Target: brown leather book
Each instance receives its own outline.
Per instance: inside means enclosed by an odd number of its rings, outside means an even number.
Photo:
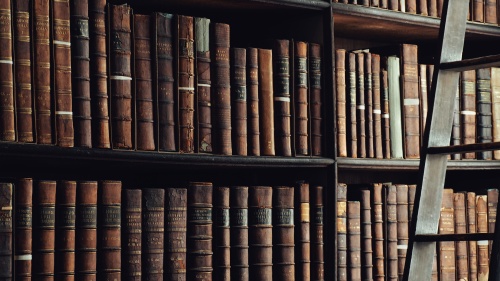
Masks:
[[[273,279],[276,280],[290,281],[295,280],[295,259],[294,250],[295,246],[294,227],[294,188],[286,186],[277,186],[273,188],[273,273]]]
[[[335,70],[336,92],[336,109],[337,145],[338,153],[337,151],[339,157],[347,157],[347,138],[346,134],[347,130],[346,113],[346,61],[345,63],[346,49],[337,49],[335,55]]]
[[[143,243],[142,252],[142,278],[146,280],[163,280],[164,264],[164,260],[165,208],[165,189],[146,188],[142,190],[142,239]]]
[[[361,241],[362,239],[361,247],[361,254],[362,276],[362,280],[373,280],[373,253],[372,242],[373,244],[372,235],[371,206],[371,191],[367,189],[360,190],[361,194],[360,206],[361,210]]]
[[[384,9],[388,9],[388,0],[380,0],[380,8]]]
[[[399,0],[389,0],[389,4],[388,6],[390,10],[397,11],[399,10]]]
[[[473,192],[467,192],[466,202],[467,208],[467,233],[477,233],[476,214],[476,194]],[[468,253],[468,280],[477,281],[477,265],[478,267],[477,260],[477,241],[467,241]]]
[[[454,204],[454,215],[455,233],[460,234],[467,233],[466,211],[465,204],[465,198],[466,192],[458,192],[453,194]],[[456,276],[457,280],[468,280],[468,256],[467,241],[455,241],[456,255]]]
[[[309,86],[308,79],[308,63],[307,59],[308,47],[308,43],[298,41],[294,43],[294,91],[293,96],[295,107],[294,106],[295,124],[295,151],[296,155],[309,155],[309,95],[308,90]]]
[[[437,17],[441,18],[442,17],[444,2],[444,0],[437,0]]]
[[[150,22],[152,18],[148,15],[134,15],[134,56],[135,104],[136,116],[135,120],[136,136],[136,142],[137,150],[141,150],[152,151],[156,149],[155,142],[155,131],[153,103],[152,67]]]
[[[348,113],[346,125],[350,127],[347,130],[347,141],[349,145],[347,147],[348,156],[354,158],[358,158],[357,137],[357,104],[356,69],[356,55],[353,53],[348,53],[348,58],[347,65],[348,67],[349,79],[345,81],[348,85],[348,103],[347,107],[349,108]]]
[[[358,158],[367,158],[366,141],[367,137],[366,130],[365,107],[366,109],[365,101],[365,97],[364,80],[365,82],[364,74],[364,70],[365,58],[364,60],[365,53],[361,52],[355,53],[356,59],[356,95],[357,129],[357,133],[358,139],[357,143],[358,151]]]
[[[397,191],[396,186],[391,184],[385,185],[386,216],[386,220],[387,224],[386,229],[387,239],[386,237],[387,258],[386,256],[387,264],[387,279],[392,281],[398,280],[398,236],[397,213]]]
[[[247,142],[247,115],[246,92],[246,48],[232,48],[231,53],[231,107],[232,111],[231,115],[232,119],[232,136],[233,154],[236,155],[246,156],[248,151]]]
[[[111,134],[112,148],[117,149],[133,149],[132,136],[132,88],[131,49],[132,45],[131,30],[131,21],[132,9],[126,4],[121,5],[109,5],[110,31],[112,34],[109,39],[110,52],[110,78],[111,121],[112,135]]]
[[[373,120],[374,154],[375,158],[382,159],[383,157],[383,151],[382,144],[383,146],[382,137],[382,118],[381,95],[381,84],[380,77],[381,79],[380,66],[380,56],[376,54],[371,54],[372,80],[372,94],[373,96],[372,100],[373,108],[372,106]]]
[[[476,98],[477,106],[476,104],[477,118],[477,143],[490,143],[492,140],[492,110],[491,87],[491,77],[490,68],[485,69],[480,69],[476,71]],[[481,160],[492,160],[492,151],[483,151],[477,153],[477,158]]]
[[[406,10],[405,11],[406,13],[415,14],[417,13],[417,0],[405,0],[405,6]],[[419,0],[418,2],[422,2],[423,1]],[[425,2],[424,0],[423,2]]]
[[[236,281],[249,281],[249,252],[248,221],[248,187],[244,186],[233,186],[230,191],[230,251],[231,260],[230,262],[231,280]]]
[[[406,159],[416,159],[420,157],[420,122],[419,105],[420,103],[418,91],[418,85],[419,81],[418,76],[418,58],[417,45],[403,44],[401,47],[402,61],[402,66],[403,110],[404,121],[403,125],[404,129],[404,155]]]
[[[212,97],[213,111],[212,116],[213,130],[212,134],[214,146],[214,151],[219,154],[228,155],[232,155],[231,130],[231,121],[230,76],[230,25],[221,23],[214,23],[212,26],[211,42],[212,46],[212,63],[211,67],[213,84],[212,85]]]
[[[404,270],[405,263],[409,237],[408,230],[408,224],[409,220],[408,213],[408,185],[396,184],[397,216],[397,232],[398,264],[398,274],[399,278],[402,278]]]
[[[311,267],[310,232],[310,204],[309,183],[302,181],[296,182],[295,191],[295,198],[297,207],[298,207],[295,213],[295,222],[297,226],[295,229],[296,249],[297,247],[296,256],[296,280],[310,281],[311,277]]]
[[[107,280],[121,280],[121,207],[122,183],[119,181],[103,181],[99,183],[98,197],[97,244],[98,253],[97,260],[97,275],[98,279]]]
[[[76,196],[76,241],[75,280],[96,280],[97,266],[97,196],[98,186],[97,182],[91,181],[83,181],[77,183]]]
[[[361,2],[362,5],[367,7],[370,6],[370,0],[361,0],[362,4]]]
[[[408,217],[409,225],[411,225],[411,222],[413,217],[413,213],[415,201],[416,192],[417,186],[416,184],[411,184],[413,185],[408,185]]]
[[[159,150],[164,151],[176,151],[176,137],[175,122],[176,122],[174,106],[175,102],[174,95],[174,72],[173,59],[174,55],[172,39],[172,21],[173,15],[165,13],[155,13],[155,49],[154,60],[156,63],[154,67],[154,74],[153,85],[156,85],[156,93],[158,101],[157,107],[158,111],[158,142]]]
[[[91,101],[92,131],[93,147],[102,148],[111,148],[110,139],[109,95],[108,82],[108,69],[106,21],[106,0],[89,0],[89,36],[90,40],[89,44],[90,54],[90,89]]]
[[[13,59],[12,24],[12,19],[11,15],[12,11],[11,6],[11,1],[4,0],[0,2],[0,15],[3,19],[0,23],[0,27],[3,31],[0,40],[2,48],[0,48],[0,90],[2,94],[2,98],[0,100],[0,141],[16,141],[14,102],[14,94]]]
[[[212,256],[212,245],[213,237],[212,230],[213,188],[212,183],[204,182],[190,182],[187,192],[187,204],[188,208],[187,219],[187,280],[212,280],[213,267]]]
[[[142,250],[142,190],[138,189],[124,189],[122,194],[123,202],[123,210],[122,219],[123,223],[122,234],[123,239],[122,254],[122,261],[123,267],[122,276],[123,280],[132,281],[141,281],[142,264],[141,260]]]
[[[230,191],[229,187],[216,187],[213,192],[214,214],[213,240],[214,252],[213,268],[214,270],[214,280],[231,280],[231,262],[230,243],[231,239],[230,230]]]
[[[484,15],[485,9],[484,4],[485,6],[485,0],[471,0],[472,2],[472,9],[473,11],[472,16],[472,20],[478,22],[484,22]]]
[[[260,156],[260,141],[259,118],[259,82],[258,75],[259,71],[258,66],[258,49],[254,48],[247,48],[247,115],[248,127],[247,125],[248,141],[248,156]]]
[[[55,257],[55,273],[58,279],[63,280],[70,280],[75,278],[75,252],[76,246],[75,242],[76,214],[76,181],[61,181],[57,183],[56,194],[56,210]]]
[[[488,232],[490,233],[494,233],[495,231],[495,226],[497,214],[497,210],[499,193],[498,189],[494,188],[487,190],[487,194],[488,222]],[[489,256],[491,255],[492,251],[492,246],[493,241],[489,240]]]
[[[273,243],[272,220],[272,213],[273,191],[271,187],[267,186],[250,186],[249,191],[248,203],[249,211],[248,215],[249,223],[249,252],[250,280],[272,280],[273,272]]]
[[[421,15],[427,16],[428,14],[428,2],[427,0],[421,1],[423,0],[418,0],[417,3],[417,13]]]
[[[455,106],[454,104],[453,122],[451,140],[451,145],[460,145],[461,141],[461,136],[460,115],[460,92],[458,88],[457,88],[454,101]],[[461,158],[461,154],[451,154],[451,159],[454,160],[460,160]]]
[[[19,180],[15,188],[15,230],[16,236],[14,248],[15,249],[14,258],[15,280],[31,280],[32,274],[32,228],[33,180],[30,178],[24,178]]]
[[[460,86],[461,104],[460,102],[461,107],[460,111],[461,115],[462,132],[462,144],[469,144],[476,143],[476,77],[475,70],[471,70],[469,71],[465,71],[461,73],[461,82]],[[463,159],[475,159],[475,153],[473,152],[463,154]]]
[[[187,188],[168,188],[166,191],[166,209],[165,216],[166,220],[165,224],[166,228],[165,235],[165,239],[164,278],[167,280],[173,280],[186,281],[186,245],[187,207]]]
[[[347,264],[347,185],[344,183],[338,183],[337,186],[337,265],[337,280],[342,281],[348,281]]]
[[[483,0],[485,1],[484,6],[485,13],[484,18],[484,22],[492,24],[497,25],[498,20],[497,15],[497,0]]]
[[[56,212],[55,208],[56,202],[56,181],[38,181],[35,185],[33,191],[33,242],[33,257],[32,278],[35,280],[53,280],[55,269],[55,264],[54,260],[55,252],[55,220]]]
[[[383,193],[383,187],[381,183],[374,183],[373,186],[372,199],[373,197],[373,246],[373,257],[374,261],[373,262],[374,270],[373,275],[375,281],[385,281],[385,243],[384,226]]]
[[[195,18],[194,21],[195,40],[196,50],[196,76],[197,76],[196,91],[197,103],[198,145],[197,151],[203,153],[208,153],[212,152],[212,132],[211,109],[211,86],[210,63],[211,63],[210,44],[209,40],[210,36],[209,27],[210,23],[210,19],[204,18]]]
[[[17,140],[20,142],[33,142],[34,138],[33,129],[34,131],[33,107],[32,74],[33,67],[32,60],[33,53],[32,53],[30,21],[33,15],[30,12],[30,0],[19,0],[14,2],[13,8],[14,20],[14,38],[15,58],[14,62],[15,68],[15,89],[16,103],[17,133]]]
[[[291,122],[290,89],[290,57],[289,52],[290,48],[289,44],[289,40],[275,40],[273,52],[274,52],[273,62],[274,72],[274,111],[275,129],[276,155],[281,156],[292,156],[291,141]]]
[[[371,6],[374,7],[379,7],[380,3],[380,0],[371,0],[370,3]]]
[[[423,131],[424,133],[427,118],[428,106],[428,102],[427,79],[427,65],[425,64],[419,64],[419,88],[420,110],[420,117],[421,115],[420,122],[421,142],[423,142]]]
[[[361,213],[359,201],[347,201],[347,254],[348,260],[347,264],[348,268],[348,280],[353,281],[362,281],[362,273],[361,250],[361,222],[360,213]]]
[[[478,276],[478,280],[488,280],[489,270],[489,256],[488,251],[489,241],[485,240],[477,241],[477,248],[478,266],[477,270]],[[476,195],[476,219],[477,233],[488,233],[488,224],[487,201],[487,195]]]
[[[428,15],[432,17],[437,17],[437,0],[428,0]]]
[[[12,183],[0,183],[0,241],[2,241],[2,246],[0,250],[0,278],[3,280],[13,280],[13,266],[12,262],[13,250],[13,222],[13,216],[12,212],[13,208],[13,187]]]
[[[382,72],[382,103],[382,143],[384,158],[389,160],[391,157],[391,147],[390,126],[390,122],[389,99],[389,94],[388,87],[389,89],[388,78],[388,74],[385,68]]]
[[[455,247],[455,242],[451,241],[446,242],[438,242],[438,262],[439,280],[455,280],[456,268],[455,264],[456,260],[455,256],[456,252]],[[441,212],[439,222],[439,228],[438,233],[443,234],[451,234],[455,233],[454,220],[453,189],[444,189],[443,192]]]
[[[275,156],[274,123],[273,88],[272,50],[267,49],[258,49],[258,57],[259,65],[258,63],[259,91],[259,102],[260,148],[260,154],[264,156]]]
[[[374,149],[374,129],[373,96],[372,64],[371,53],[365,51],[364,58],[364,78],[365,112],[365,126],[367,158],[374,158],[375,154]]]
[[[312,217],[311,230],[311,281],[325,281],[325,270],[324,247],[324,209],[323,190],[323,186],[314,186],[311,190],[311,213]]]
[[[500,68],[496,67],[491,67],[491,80],[492,102],[492,123],[493,129],[492,127],[493,142],[500,142]],[[500,150],[494,150],[493,153],[493,159],[500,160]]]
[[[310,100],[311,137],[311,148],[312,156],[321,156],[323,151],[323,132],[322,125],[323,121],[322,112],[322,101],[323,99],[322,94],[321,71],[321,52],[320,45],[315,43],[309,43],[309,62]],[[345,108],[344,111],[344,147],[346,142],[345,135]],[[344,67],[344,78],[345,76],[345,65]],[[344,108],[345,106],[345,95],[344,97]]]

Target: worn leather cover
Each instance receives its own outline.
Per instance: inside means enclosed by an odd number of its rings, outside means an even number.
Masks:
[[[364,84],[365,106],[365,126],[367,158],[374,158],[375,154],[374,147],[374,123],[373,100],[373,92],[372,61],[371,56],[373,55],[369,52],[365,52],[364,57]]]
[[[489,23],[492,24],[497,25],[497,20],[498,22],[497,15],[497,0],[483,0],[485,1],[484,6],[485,11],[484,20],[485,23]]]
[[[324,213],[323,186],[314,186],[311,190],[311,214],[312,218],[311,229],[311,281],[321,281],[325,280],[324,238]]]
[[[337,251],[337,280],[342,281],[348,281],[347,258],[347,185],[344,183],[338,183],[337,186]]]
[[[476,194],[473,192],[467,192],[466,198],[467,218],[467,233],[477,233],[476,212]],[[477,241],[468,241],[468,264],[469,280],[473,281],[477,281],[478,265],[478,259],[477,252],[478,250],[477,245]]]
[[[259,115],[259,82],[258,75],[259,71],[258,66],[258,49],[254,48],[247,48],[247,117],[248,125],[247,129],[248,137],[248,156],[260,156],[260,138]]]
[[[426,16],[429,14],[428,9],[428,2],[427,0],[425,1],[417,1],[417,13],[421,15]]]
[[[462,136],[462,144],[469,144],[476,143],[476,78],[475,69],[470,71],[465,71],[461,73],[461,85],[460,89],[461,93],[461,110]],[[463,159],[474,159],[476,154],[473,152],[463,154]]]
[[[389,0],[389,9],[394,11],[398,11],[399,9],[399,0]]]
[[[248,215],[249,223],[249,245],[250,249],[249,254],[250,280],[272,280],[273,268],[273,243],[272,220],[272,205],[273,191],[271,187],[267,186],[250,186],[249,191],[248,203],[249,211]]]
[[[382,85],[381,84],[382,95],[381,99],[382,105],[382,143],[384,158],[389,160],[391,157],[391,145],[390,122],[389,96],[388,74],[387,69],[383,69],[381,75],[382,73],[382,81],[381,79]]]
[[[196,55],[196,59],[197,91],[196,95],[197,99],[198,133],[198,141],[197,145],[198,152],[204,153],[208,153],[212,152],[212,139],[211,102],[211,82],[210,65],[211,61],[210,44],[210,33],[209,31],[210,19],[204,18],[195,18],[195,33]]]
[[[386,207],[386,231],[387,235],[386,242],[387,256],[386,260],[387,266],[387,280],[398,280],[398,249],[397,216],[397,195],[396,186],[391,184],[387,184],[384,191],[385,195]]]
[[[231,280],[236,281],[249,281],[249,246],[248,207],[248,187],[244,186],[235,186],[230,189],[230,249]]]
[[[484,22],[484,15],[485,9],[484,4],[485,6],[485,0],[471,0],[472,2],[472,9],[473,13],[472,16],[472,20],[478,22]],[[444,0],[439,0],[442,1]]]
[[[361,253],[362,275],[362,280],[373,280],[373,252],[372,241],[373,243],[372,234],[372,224],[371,215],[372,211],[371,204],[371,190],[367,189],[360,190],[361,196],[360,204],[361,212]]]
[[[492,130],[493,138],[493,142],[500,142],[500,68],[492,67],[491,70],[491,75],[492,105],[492,123],[493,127]],[[493,151],[493,159],[500,160],[500,150],[495,150],[497,151]]]
[[[30,178],[24,178],[19,180],[15,188],[15,218],[16,216],[15,225],[15,230],[16,236],[14,249],[15,249],[14,261],[15,275],[15,280],[31,280],[32,272],[32,231],[33,189],[33,180]]]
[[[13,246],[13,216],[12,212],[13,200],[13,187],[12,183],[0,183],[0,254],[0,278],[3,280],[13,280],[13,268],[12,264]]]
[[[477,272],[479,281],[484,280],[488,280],[489,268],[488,240],[482,240],[477,242],[477,246],[478,268]],[[488,225],[487,202],[487,195],[476,195],[476,214],[477,222],[476,220],[477,228],[477,233],[488,233]]]
[[[246,78],[246,48],[233,48],[231,51],[231,107],[232,111],[231,115],[232,119],[232,136],[233,154],[236,155],[246,156],[248,154],[247,139],[247,115]]]
[[[442,17],[444,2],[444,0],[437,0],[436,6],[437,8],[436,7],[437,13],[437,17],[441,18]],[[472,0],[474,1],[476,0]]]
[[[455,280],[456,269],[455,260],[456,262],[455,251],[455,242],[451,241],[452,242],[438,242],[438,264],[439,276],[440,280]],[[439,228],[438,233],[443,234],[452,234],[455,232],[454,225],[455,221],[454,216],[453,193],[453,189],[444,189],[443,194],[441,208],[441,212],[439,222]],[[487,251],[487,245],[486,248]]]
[[[476,106],[477,114],[477,143],[490,143],[492,140],[492,108],[491,77],[490,68],[485,69],[480,69],[476,71],[476,94],[477,108]],[[492,151],[483,151],[477,153],[477,158],[481,160],[488,160],[492,159]]]
[[[424,133],[427,118],[428,106],[428,102],[427,79],[427,65],[425,64],[419,64],[419,88],[420,110],[420,123],[421,141],[423,144],[423,131]],[[461,110],[458,107],[457,110]]]
[[[297,250],[296,265],[296,279],[299,280],[309,281],[311,278],[311,248],[310,241],[311,243],[310,232],[310,206],[309,183],[302,181],[296,182],[295,191],[295,198],[297,206],[295,214],[295,219],[297,227],[295,229],[296,246]]]
[[[347,125],[350,127],[347,131],[347,140],[349,144],[347,148],[349,157],[356,158],[358,157],[358,148],[357,141],[358,143],[357,124],[357,105],[356,66],[356,55],[353,53],[348,53],[348,60],[347,64],[348,68],[349,78],[346,82],[348,82],[348,102],[349,100],[348,107],[349,108],[348,112]]]
[[[214,275],[214,280],[228,281],[231,280],[231,266],[230,239],[231,241],[230,232],[230,187],[215,187],[213,193],[213,205],[214,211],[213,215],[214,221],[213,245],[214,255],[213,263]]]
[[[465,198],[466,192],[457,192],[453,194],[454,214],[455,221],[454,222],[455,229],[455,233],[460,234],[467,233],[467,224],[466,217]],[[468,280],[468,258],[467,241],[456,241],[456,276],[457,280]]]
[[[152,75],[151,37],[151,17],[148,15],[134,15],[134,39],[135,69],[134,73],[135,85],[135,94],[136,120],[135,118],[137,150],[142,150],[151,151],[156,150],[154,128],[153,92]]]
[[[165,220],[165,189],[144,188],[142,192],[143,199],[142,204],[142,215],[143,221],[142,230],[143,228],[142,237],[143,242],[142,257],[142,264],[143,274],[142,278],[146,280],[155,280],[159,281],[163,280],[164,266],[164,236],[165,230],[164,226]]]
[[[335,56],[335,63],[336,99],[336,109],[337,117],[336,115],[337,133],[337,141],[338,157],[347,157],[347,144],[346,131],[347,127],[346,120],[346,64],[345,60],[346,56],[346,51],[343,49],[337,49]]]
[[[142,189],[124,189],[122,194],[123,202],[123,211],[122,218],[123,222],[122,235],[123,239],[122,256],[123,269],[122,274],[123,280],[134,281],[141,281],[142,261],[141,262],[142,250]]]
[[[417,0],[405,0],[405,6],[406,10],[405,11],[406,13],[415,14],[417,13],[417,5]],[[419,2],[427,2],[425,1],[418,1]]]
[[[173,280],[186,281],[186,240],[187,212],[187,188],[168,188],[166,191],[166,210],[165,214],[166,220],[165,242],[164,275],[166,280]]]
[[[75,276],[77,280],[96,280],[97,266],[97,198],[98,184],[94,181],[83,181],[77,183],[76,198],[76,261]]]
[[[0,35],[0,43],[2,47],[0,50],[0,126],[0,141],[15,141],[16,137],[14,116],[15,116],[14,110],[13,69],[12,30],[11,1],[3,0],[0,3],[0,17],[3,19],[0,22],[0,27],[2,31]]]
[[[309,45],[309,57],[310,61],[309,66],[310,94],[310,107],[311,129],[311,148],[312,156],[321,156],[323,152],[323,121],[322,114],[323,116],[322,107],[323,97],[321,77],[321,50],[319,44],[311,43]],[[344,110],[344,124],[345,122],[345,108]],[[345,137],[345,123],[344,125],[344,139]],[[344,67],[344,80],[345,78],[345,65]],[[344,98],[344,108],[345,106],[345,96]]]
[[[35,185],[33,191],[33,201],[34,205],[33,212],[33,262],[32,273],[33,279],[53,280],[55,269],[54,257],[55,251],[55,225],[56,189],[56,181],[38,181]]]
[[[294,187],[282,186],[273,187],[273,254],[273,279],[276,280],[290,281],[295,280],[295,255],[294,251],[295,245],[294,224]]]
[[[380,0],[380,8],[384,9],[388,9],[388,0]]]
[[[289,40],[276,40],[274,43],[273,55],[274,79],[274,106],[276,156],[292,156],[291,143],[291,132],[290,87],[290,44]]]
[[[298,41],[294,43],[294,92],[293,96],[294,100],[295,130],[295,151],[296,155],[309,155],[309,97],[308,66],[308,61],[307,57],[308,51],[308,43]]]
[[[381,103],[381,83],[380,79],[381,75],[380,70],[380,56],[376,54],[371,54],[372,81],[372,94],[373,96],[372,100],[373,108],[372,106],[373,120],[373,132],[374,144],[373,142],[374,150],[374,157],[379,159],[383,159],[382,138],[382,123],[381,116],[382,118]]]
[[[365,111],[366,111],[365,88],[364,68],[365,60],[365,53],[361,52],[355,53],[356,61],[355,66],[356,75],[355,79],[356,83],[356,95],[357,133],[357,138],[358,158],[367,158],[367,151],[366,142],[367,138],[366,125],[366,116]]]
[[[264,156],[275,156],[274,124],[274,116],[273,93],[273,79],[272,56],[272,50],[268,49],[259,49],[258,52],[259,70],[258,74],[259,80],[259,109],[260,131],[260,154]]]
[[[396,184],[396,199],[397,205],[396,209],[397,213],[397,235],[398,257],[398,275],[401,279],[403,275],[405,262],[409,237],[408,229],[409,223],[408,225],[409,220],[408,213],[409,210],[408,205],[408,185],[400,184]]]
[[[353,281],[361,281],[362,277],[361,246],[361,234],[360,201],[347,201],[347,254],[348,260],[347,264],[348,270],[348,280]]]
[[[77,185],[76,181],[60,181],[57,183],[56,194],[56,224],[55,273],[61,280],[69,280],[74,279],[75,271],[75,252],[76,246],[75,242],[76,212],[76,189]]]
[[[384,217],[383,219],[384,211],[384,206],[382,196],[383,192],[382,183],[374,183],[373,186],[372,197],[373,219],[373,270],[373,276],[375,281],[381,281],[385,280],[385,248],[384,225]]]
[[[403,44],[401,47],[401,67],[402,87],[403,91],[402,96],[403,111],[404,151],[404,157],[407,159],[416,159],[420,157],[420,105],[418,90],[418,58],[417,45]]]

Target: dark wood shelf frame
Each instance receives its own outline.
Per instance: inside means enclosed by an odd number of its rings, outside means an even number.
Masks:
[[[370,159],[348,158],[337,158],[337,165],[340,173],[344,170],[375,171],[413,171],[418,172],[420,160],[396,159]],[[461,171],[496,170],[500,170],[500,160],[448,160],[448,171],[458,170]]]

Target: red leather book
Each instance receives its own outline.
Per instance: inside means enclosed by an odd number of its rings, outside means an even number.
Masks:
[[[13,218],[12,214],[13,206],[13,187],[12,183],[0,183],[0,239],[1,243],[0,252],[0,278],[3,280],[13,280],[13,266],[12,262],[13,250]]]
[[[347,127],[346,118],[346,67],[345,59],[346,51],[343,49],[337,49],[335,57],[336,61],[335,69],[336,87],[336,109],[337,117],[336,115],[337,133],[337,141],[338,157],[347,157],[347,144],[346,131]]]
[[[311,137],[311,146],[312,156],[321,156],[323,149],[323,127],[322,106],[323,96],[321,78],[321,50],[319,44],[310,43],[309,48],[309,56],[310,64],[309,62],[310,99]],[[345,133],[345,123],[344,125],[344,135]],[[345,109],[344,111],[344,118],[345,116]]]
[[[70,280],[74,278],[75,274],[75,252],[76,246],[75,242],[76,214],[76,191],[77,183],[74,181],[59,181],[56,190],[56,232],[55,237],[56,241],[55,254],[55,273],[58,279],[63,280]]]
[[[14,85],[13,72],[13,53],[12,30],[11,1],[3,0],[0,3],[0,15],[3,19],[0,23],[0,28],[4,31],[0,39],[0,43],[2,47],[0,50],[0,90],[2,94],[2,98],[0,100],[0,141],[15,141],[16,137],[14,115],[15,117],[14,108],[14,90],[13,83]]]
[[[309,183],[301,181],[295,185],[295,197],[297,208],[295,215],[295,219],[297,227],[295,229],[296,233],[295,233],[297,253],[296,261],[296,279],[307,281],[311,280],[311,248],[310,241],[311,243],[310,234],[310,204]]]
[[[324,213],[323,186],[314,186],[311,190],[311,212],[312,220],[310,232],[311,232],[311,281],[321,281],[325,280],[325,271],[324,248]]]
[[[165,203],[165,189],[160,189],[146,188],[142,190],[142,230],[143,228],[142,237],[143,244],[142,249],[142,278],[146,280],[163,280],[164,266],[164,243]]]
[[[33,233],[32,223],[33,199],[33,180],[30,178],[24,178],[19,180],[15,188],[15,218],[16,216],[15,225],[15,230],[16,236],[14,248],[15,250],[14,260],[15,276],[14,275],[15,280],[31,280],[32,276],[32,251],[33,239],[32,241]]]
[[[272,214],[272,203],[273,191],[271,187],[265,186],[250,186],[249,191],[248,204],[249,210],[248,214],[249,224],[249,254],[250,280],[272,280],[273,264],[273,251]]]
[[[259,114],[259,82],[258,75],[259,71],[258,66],[258,50],[255,48],[247,48],[247,117],[248,125],[247,129],[248,137],[248,155],[253,156],[260,156],[260,145]]]
[[[123,221],[122,234],[123,239],[122,256],[122,261],[123,267],[122,276],[123,280],[132,281],[141,281],[142,271],[142,260],[141,262],[142,251],[142,190],[138,189],[124,189],[122,194],[123,202],[123,212],[122,217]]]
[[[75,279],[80,280],[96,280],[97,266],[97,198],[98,184],[94,181],[83,181],[77,183],[76,196],[76,258]]]
[[[213,191],[213,249],[214,253],[213,260],[213,280],[231,280],[231,260],[230,243],[231,239],[230,230],[230,195],[231,191],[229,187],[215,187]]]
[[[294,109],[295,119],[295,151],[296,155],[309,155],[309,109],[309,99],[308,66],[307,56],[308,52],[308,43],[299,41],[294,43],[294,91],[293,95],[295,107]]]
[[[231,268],[231,280],[236,281],[249,281],[249,243],[248,204],[248,187],[244,186],[231,187],[230,194],[230,252],[231,260],[230,264]]]
[[[295,246],[294,233],[294,188],[285,186],[277,186],[273,188],[273,248],[273,279],[276,280],[290,281],[295,280],[295,259],[294,250]]]
[[[274,44],[273,68],[274,82],[274,109],[276,155],[281,156],[292,156],[291,143],[291,132],[290,87],[290,51],[289,40],[276,40]]]
[[[186,245],[187,207],[187,188],[167,188],[166,193],[165,227],[165,239],[164,276],[166,280],[173,280],[186,281]]]
[[[231,111],[232,123],[232,135],[233,155],[239,155],[246,156],[248,151],[247,140],[247,117],[246,76],[246,49],[242,48],[233,48],[231,52],[231,105],[232,113]]]
[[[55,264],[54,260],[55,248],[55,242],[56,190],[56,181],[40,181],[35,184],[33,191],[33,238],[33,257],[32,278],[35,280],[52,280],[55,272]]]
[[[258,75],[259,81],[259,110],[260,132],[260,154],[264,156],[275,156],[274,123],[274,116],[273,93],[273,79],[272,56],[272,51],[268,49],[258,49],[258,68],[259,70]]]

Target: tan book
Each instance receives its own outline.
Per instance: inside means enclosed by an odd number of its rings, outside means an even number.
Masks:
[[[459,234],[463,234],[467,233],[466,210],[466,192],[453,193],[454,206],[455,233]],[[467,241],[455,241],[456,255],[456,276],[457,280],[468,280],[468,254]]]
[[[477,233],[476,214],[476,194],[473,192],[467,192],[466,196],[467,214],[467,233]],[[477,270],[478,266],[477,261],[477,241],[468,241],[468,271],[469,275],[468,276],[468,280],[473,281],[477,281]]]
[[[455,256],[456,252],[455,247],[455,242],[451,241],[445,242],[438,242],[438,262],[439,280],[455,280],[456,268],[455,262],[456,260]],[[443,189],[443,197],[441,206],[441,212],[439,222],[439,234],[451,234],[455,233],[454,216],[453,193],[453,189]]]
[[[336,88],[336,109],[337,117],[336,115],[337,133],[337,141],[338,157],[347,157],[347,147],[346,130],[347,126],[346,119],[346,74],[345,61],[346,51],[343,49],[338,49],[335,56],[336,62],[335,68]]]
[[[484,281],[488,280],[489,270],[489,258],[488,254],[489,240],[481,240],[477,241],[477,245],[478,269],[477,268],[478,276],[478,281]],[[488,218],[487,199],[487,195],[476,195],[476,219],[477,233],[488,233]]]
[[[338,183],[337,188],[337,253],[337,280],[342,281],[348,281],[347,266],[347,185],[343,183]]]

